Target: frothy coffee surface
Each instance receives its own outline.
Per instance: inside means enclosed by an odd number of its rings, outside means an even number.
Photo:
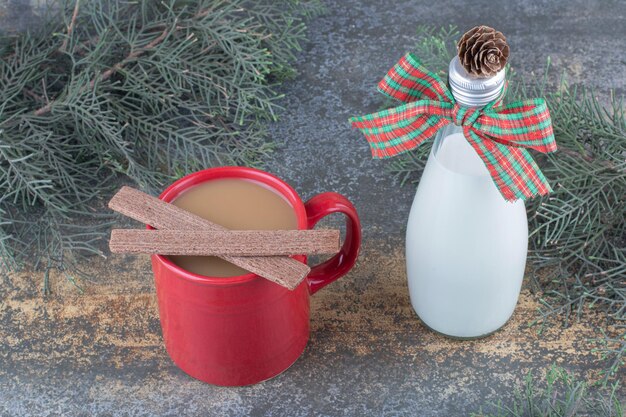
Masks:
[[[297,219],[294,211],[290,204],[280,195],[274,191],[254,181],[242,179],[218,179],[199,184],[185,191],[173,201],[173,204],[188,211],[227,228],[235,230],[282,230],[297,229]],[[216,277],[227,277],[248,274],[246,270],[217,257],[209,256],[168,256],[172,261],[184,269],[200,275]]]

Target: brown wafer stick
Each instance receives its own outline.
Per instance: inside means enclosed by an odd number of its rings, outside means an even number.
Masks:
[[[226,231],[182,230],[157,230],[113,229],[109,243],[111,253],[140,253],[172,255],[214,256],[225,255],[248,256],[270,256],[304,254],[333,254],[338,252],[340,248],[339,230],[328,229],[314,230],[278,230],[262,231],[254,230],[246,231],[232,230]]]
[[[113,197],[107,206],[120,213],[157,229],[190,230],[215,230],[222,231],[227,229],[210,221],[130,187],[124,186]],[[295,289],[299,284],[309,273],[310,269],[307,265],[288,257],[279,256],[271,257],[242,257],[223,255],[221,258],[238,266],[289,289]]]

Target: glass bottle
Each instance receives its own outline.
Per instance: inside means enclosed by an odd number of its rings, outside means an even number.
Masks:
[[[525,268],[528,238],[527,218],[523,200],[508,203],[500,194],[481,159],[464,137],[462,127],[450,123],[438,132],[417,190],[408,220],[406,239],[407,276],[412,306],[422,321],[433,330],[456,338],[473,338],[485,336],[497,330],[506,323],[514,311],[520,292]],[[504,70],[490,78],[478,78],[468,75],[455,57],[450,64],[449,84],[456,101],[462,106],[481,107],[498,97],[505,83]]]

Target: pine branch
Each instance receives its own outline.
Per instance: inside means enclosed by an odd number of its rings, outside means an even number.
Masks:
[[[69,272],[77,267],[74,258],[82,253],[99,254],[108,220],[97,210],[122,174],[143,187],[158,189],[186,173],[218,164],[258,166],[272,149],[265,127],[278,110],[275,79],[284,68],[292,71],[293,53],[304,39],[302,18],[316,8],[317,0],[299,2],[290,0],[250,2],[242,0],[156,1],[87,0],[62,3],[40,30],[0,39],[0,238],[0,263],[11,268],[28,259],[45,271],[55,267]]]
[[[67,35],[59,49],[60,52],[65,52],[67,48],[68,44],[68,42],[72,34],[72,32],[76,22],[76,18],[77,18],[80,5],[80,0],[76,0],[76,1],[70,23],[67,28]]]
[[[614,384],[611,388],[591,389],[586,382],[576,379],[563,368],[553,366],[546,373],[544,378],[535,377],[531,371],[526,375],[522,389],[515,389],[513,400],[505,402],[501,400],[495,403],[484,405],[479,413],[473,413],[472,417],[570,417],[575,416],[610,417],[621,417],[625,411],[618,394],[619,384]]]
[[[88,85],[88,89],[93,89],[97,82],[106,81],[113,75],[124,67],[128,63],[139,57],[144,53],[148,52],[157,46],[168,34],[168,30],[166,27],[160,35],[143,48],[135,50],[128,54],[125,58],[108,69],[104,71],[91,80]],[[51,111],[52,108],[57,101],[53,99],[52,101],[48,101],[46,105],[34,111],[33,114],[37,116],[41,116]],[[64,49],[63,45],[60,49]],[[34,94],[31,91],[30,94]]]

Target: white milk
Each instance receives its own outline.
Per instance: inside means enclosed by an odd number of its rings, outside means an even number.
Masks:
[[[464,137],[460,127],[449,125],[439,132],[418,187],[407,224],[406,247],[407,273],[412,306],[423,322],[432,329],[450,336],[467,338],[484,336],[500,328],[512,315],[520,292],[526,261],[528,234],[527,218],[524,204],[520,199],[514,203],[506,202],[497,189],[482,161]]]

